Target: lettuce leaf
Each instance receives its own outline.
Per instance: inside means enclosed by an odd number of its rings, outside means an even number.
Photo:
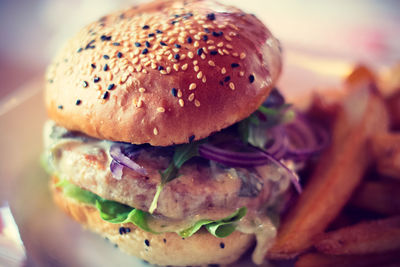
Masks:
[[[121,203],[105,199],[93,193],[70,183],[66,180],[62,180],[56,184],[56,186],[62,188],[65,195],[78,201],[87,204],[95,206],[99,212],[102,219],[111,223],[132,223],[143,230],[155,234],[159,234],[148,226],[147,218],[149,213],[131,207]],[[230,215],[220,220],[209,220],[205,219],[197,221],[189,228],[176,232],[182,237],[186,238],[191,236],[204,227],[213,235],[220,238],[226,237],[232,233],[236,228],[237,222],[245,216],[247,211],[246,206],[238,209]]]

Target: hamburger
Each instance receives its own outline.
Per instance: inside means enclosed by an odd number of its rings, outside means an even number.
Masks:
[[[295,172],[305,155],[315,151],[317,144],[312,140],[304,141],[295,134],[299,130],[309,136],[313,134],[302,119],[297,116],[274,87],[281,70],[281,49],[278,41],[259,19],[236,8],[205,0],[163,0],[140,5],[105,16],[82,29],[58,54],[48,69],[45,98],[49,119],[44,128],[45,162],[51,177],[50,185],[55,202],[64,211],[85,227],[107,238],[124,251],[157,265],[179,265],[229,264],[235,261],[256,242],[252,258],[255,263],[262,263],[267,249],[272,245],[280,215],[287,205],[294,188],[300,189]],[[298,149],[298,143],[306,143],[315,149]]]

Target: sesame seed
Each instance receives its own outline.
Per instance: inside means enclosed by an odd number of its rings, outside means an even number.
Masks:
[[[220,248],[223,249],[225,248],[225,245],[222,241],[220,244]]]
[[[254,75],[250,75],[249,78],[249,82],[252,83],[253,83],[255,79]]]
[[[203,76],[202,81],[204,83],[206,83],[206,76]]]
[[[173,45],[177,48],[181,48],[181,45],[177,44],[175,44]]]
[[[78,105],[79,105],[83,102],[79,99],[77,99],[75,104]]]
[[[230,81],[230,76],[226,76],[224,79],[224,82],[226,82]]]
[[[148,49],[146,48],[142,50],[142,54],[147,54],[148,53]]]
[[[202,37],[204,41],[207,41],[208,40],[208,36],[207,35],[203,35]]]
[[[194,47],[199,47],[199,42],[197,41],[194,42]]]
[[[222,42],[221,42],[217,44],[217,47],[223,47],[224,43]]]
[[[108,71],[109,69],[108,65],[106,63],[103,68],[103,71]]]
[[[91,66],[94,70],[96,67],[96,65],[92,63]]]
[[[174,57],[177,61],[178,60],[180,59],[180,55],[179,54],[175,54]]]
[[[163,66],[158,66],[158,70],[160,71],[165,69],[164,68]]]
[[[185,64],[180,68],[185,71],[188,67],[188,64],[187,63]]]
[[[149,49],[150,45],[150,44],[147,40],[145,43],[146,47],[148,47]]]
[[[120,43],[118,42],[114,42],[113,45],[116,46],[120,46]]]
[[[230,89],[235,90],[235,86],[233,82],[230,82],[229,85]]]
[[[165,112],[165,108],[161,107],[158,107],[157,110],[157,112],[162,113],[164,113]]]
[[[204,30],[206,33],[210,33],[210,30],[208,28],[204,28]]]
[[[156,35],[153,33],[149,33],[151,34],[148,34],[149,39],[150,37],[154,37]]]
[[[219,37],[223,35],[223,32],[222,31],[218,32],[215,32],[215,31],[211,34],[215,37]]]
[[[203,77],[203,74],[201,70],[197,75],[197,78],[200,79]]]
[[[139,88],[139,92],[142,93],[143,93],[147,90],[144,88]]]
[[[164,238],[163,241],[165,243],[168,241]]]
[[[141,43],[137,42],[135,42],[135,46],[138,47],[142,46],[141,45]]]
[[[193,42],[191,41],[193,41],[191,37],[189,37],[188,36],[187,41],[189,44]]]
[[[240,66],[238,63],[232,63],[231,66],[232,68],[236,68]]]
[[[63,106],[62,105],[58,105],[57,109],[58,108],[59,109],[63,109]]]
[[[193,101],[194,99],[194,93],[191,93],[188,98],[189,101]]]
[[[192,52],[190,51],[189,50],[188,54],[187,54],[190,59],[192,59],[194,56]]]
[[[180,98],[181,96],[182,98],[182,92],[179,88],[177,96]]]
[[[204,60],[206,57],[205,53],[204,55],[203,53],[201,56],[201,60],[202,58]]]
[[[246,58],[246,54],[245,53],[241,53],[240,55],[240,59],[242,59]]]
[[[194,103],[196,107],[200,107],[200,101],[196,99],[194,102]]]
[[[229,49],[233,49],[233,46],[230,44],[226,44],[226,47]]]
[[[151,28],[147,25],[145,25],[141,28],[144,29],[148,29]]]
[[[171,92],[174,97],[177,97],[177,89],[176,88],[172,88]]]
[[[199,70],[199,66],[196,65],[194,68],[195,72],[198,72]]]
[[[197,55],[201,56],[203,53],[203,48],[199,48],[197,51]]]
[[[195,83],[191,83],[189,87],[189,90],[193,90],[196,89],[197,85]]]
[[[117,55],[118,58],[120,58],[124,55],[120,52],[118,52]]]
[[[106,90],[102,96],[102,99],[107,99],[109,96],[109,92],[107,91]]]
[[[189,137],[189,143],[193,142],[194,138],[195,140],[195,135],[193,135]]]
[[[210,60],[209,59],[208,64],[211,66],[215,66],[215,65],[214,61]]]
[[[107,36],[103,35],[99,38],[103,41],[107,41],[111,40],[111,36]]]
[[[93,80],[94,82],[95,83],[96,83],[100,81],[100,78],[96,76],[96,78],[95,76]]]
[[[149,247],[150,245],[150,244],[149,240],[145,239],[145,241],[144,241],[146,246]]]
[[[224,74],[226,73],[226,68],[224,67],[221,69],[221,73]]]
[[[239,75],[241,76],[239,77],[243,77],[245,73],[243,72],[245,71],[240,71]]]
[[[165,70],[161,70],[160,73],[164,75],[168,74],[167,73]]]
[[[83,49],[84,48],[79,48],[77,51],[77,53],[80,53]]]
[[[197,65],[198,64],[198,60],[194,60],[193,63],[193,65]]]
[[[103,58],[107,60],[109,59],[109,56],[107,55],[103,55]]]
[[[113,83],[111,84],[107,87],[107,90],[111,90],[115,87],[115,83],[114,85]]]
[[[158,29],[157,28],[156,33],[159,34],[164,33],[160,30]]]
[[[84,88],[88,87],[88,82],[87,81],[83,81],[82,84],[82,85]]]
[[[175,71],[179,71],[179,65],[178,64],[174,64],[173,67]]]
[[[208,14],[207,15],[207,19],[212,21],[215,20],[215,14],[214,13],[210,13]]]
[[[218,51],[214,50],[209,52],[211,53],[209,54],[213,55],[217,55],[218,53]]]
[[[184,101],[182,99],[178,99],[180,100],[178,101],[180,106],[183,107],[184,105]]]
[[[161,41],[160,44],[162,46],[167,46],[167,44],[166,43]]]

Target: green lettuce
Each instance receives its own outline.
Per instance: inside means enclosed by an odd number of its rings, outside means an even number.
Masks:
[[[96,207],[99,212],[102,219],[111,223],[132,223],[143,230],[151,233],[158,234],[158,232],[154,231],[148,226],[147,219],[150,214],[144,211],[136,209],[124,204],[102,198],[95,194],[70,183],[66,180],[62,180],[55,186],[62,188],[65,195],[78,201]],[[248,210],[244,207],[238,209],[232,214],[220,220],[209,220],[205,219],[197,221],[189,228],[176,232],[181,236],[186,238],[191,236],[201,229],[201,227],[205,227],[213,236],[221,238],[229,236],[236,228],[237,222],[244,217],[247,211]]]

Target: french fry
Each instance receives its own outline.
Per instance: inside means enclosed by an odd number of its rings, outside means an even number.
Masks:
[[[367,144],[372,136],[381,131],[387,131],[388,125],[388,115],[382,99],[374,90],[370,90],[369,85],[351,92],[341,107],[334,125],[331,145],[322,155],[319,163],[300,197],[283,221],[274,244],[267,254],[267,258],[274,259],[284,259],[293,258],[312,246],[314,237],[323,232],[331,221],[336,217],[360,182],[364,173],[370,162],[370,158]]]
[[[380,174],[394,178],[400,179],[400,133],[395,134],[393,133],[382,133],[374,137],[372,141],[372,148],[377,164],[377,170]]]
[[[376,83],[376,77],[374,73],[367,67],[363,65],[360,65],[355,67],[351,74],[345,79],[344,83],[346,87],[351,90],[355,88],[358,88],[365,85],[365,83]]]
[[[326,254],[339,255],[349,255],[370,254],[374,254],[393,251],[400,250],[400,216],[395,216],[390,218],[359,223],[351,226],[342,228],[338,230],[322,234],[315,238],[314,245],[317,250]]]
[[[373,255],[362,255],[340,256],[326,255],[318,253],[309,253],[301,256],[295,263],[295,267],[338,267],[336,266],[345,267],[353,267],[388,266],[397,266],[400,262],[400,250],[395,252]]]
[[[350,201],[350,205],[366,210],[371,211],[382,214],[389,215],[395,215],[400,214],[400,183],[386,182],[375,182],[369,181],[363,183],[357,190]]]

